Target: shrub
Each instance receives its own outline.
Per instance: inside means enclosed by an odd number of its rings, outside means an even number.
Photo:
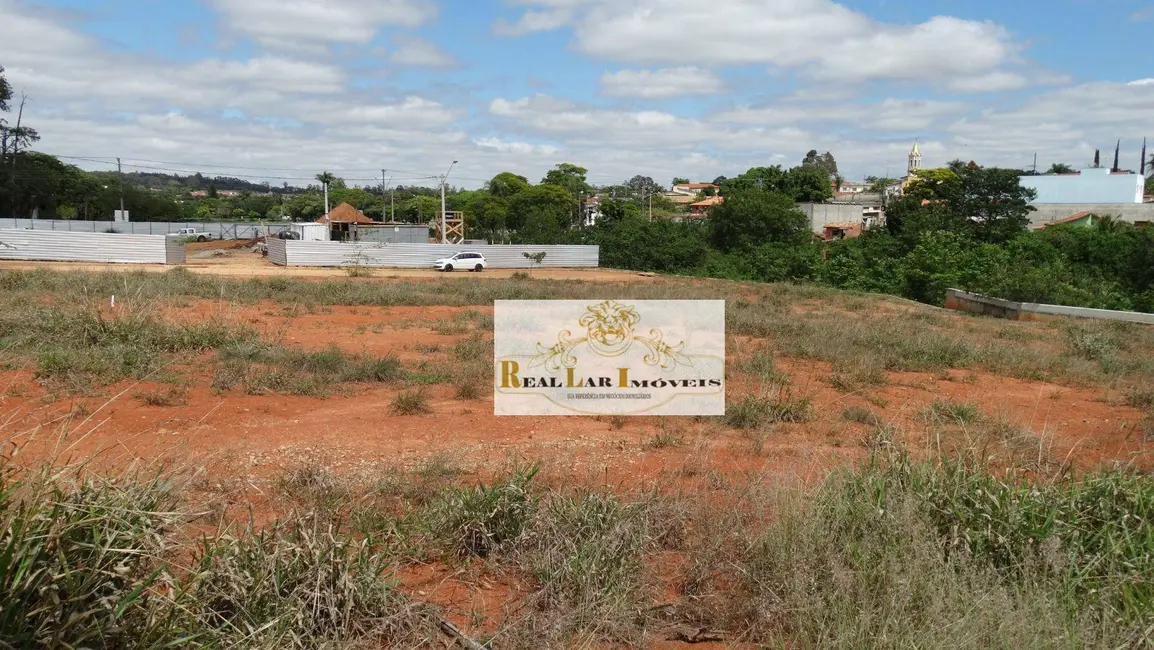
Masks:
[[[395,395],[391,403],[390,408],[393,413],[399,415],[412,415],[423,414],[431,412],[428,393],[422,388],[400,392]]]
[[[780,422],[802,422],[810,419],[811,401],[809,397],[796,397],[783,388],[775,396],[747,396],[741,401],[735,404],[727,404],[724,420],[726,425],[741,429],[754,429],[767,425]]]
[[[478,383],[467,378],[460,378],[455,384],[455,398],[461,400],[477,400],[481,395],[481,390]]]
[[[845,409],[842,414],[842,418],[847,421],[873,426],[879,426],[884,423],[879,416],[869,409],[858,406],[853,406]]]
[[[1100,361],[1105,359],[1117,349],[1118,345],[1109,335],[1102,332],[1079,329],[1070,329],[1068,333],[1068,347],[1071,353],[1078,357],[1093,361]]]
[[[257,629],[261,647],[303,648],[345,646],[353,642],[401,642],[422,625],[402,597],[394,591],[388,556],[373,551],[368,540],[352,541],[341,536],[332,525],[306,518],[294,518],[261,531],[248,529],[236,536],[222,535],[202,541],[194,556],[194,573],[188,588],[191,621],[204,640],[221,647],[251,646]]]
[[[23,474],[6,464],[0,468],[0,555],[0,638],[7,647],[127,647],[156,636],[165,641],[163,612],[151,616],[156,591],[168,580],[157,558],[164,548],[163,533],[177,521],[171,483],[164,478],[129,475],[108,479],[78,477],[67,471],[46,466]]]
[[[504,544],[518,539],[538,502],[528,488],[540,468],[535,465],[526,468],[515,468],[511,474],[493,485],[480,484],[470,489],[451,488],[442,493],[431,507],[430,525],[435,537],[456,555],[485,557]]]
[[[929,422],[962,425],[976,423],[982,415],[976,405],[955,403],[949,400],[935,400],[918,414],[922,419]]]

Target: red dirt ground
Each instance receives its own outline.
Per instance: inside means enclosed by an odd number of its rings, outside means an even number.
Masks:
[[[1154,449],[1136,429],[1142,412],[1113,403],[1104,388],[1074,388],[966,371],[947,376],[922,373],[888,373],[889,385],[871,390],[869,398],[837,391],[827,382],[832,370],[827,364],[781,358],[777,367],[790,376],[792,391],[811,396],[816,416],[808,423],[781,425],[758,445],[748,436],[705,419],[677,418],[684,445],[654,450],[650,442],[662,423],[656,418],[628,419],[620,430],[606,417],[494,417],[491,393],[475,401],[457,401],[450,386],[430,386],[431,415],[391,416],[388,406],[400,386],[347,386],[329,399],[212,392],[204,376],[191,389],[185,406],[149,407],[132,396],[145,387],[128,383],[108,388],[101,397],[52,397],[24,370],[0,372],[0,421],[8,443],[23,444],[22,455],[86,458],[98,453],[99,463],[115,465],[166,458],[205,470],[208,489],[239,485],[258,501],[269,480],[304,464],[318,463],[339,474],[368,475],[390,467],[412,468],[432,456],[449,454],[460,465],[484,476],[514,460],[541,461],[546,480],[560,484],[571,478],[627,488],[652,484],[703,484],[711,475],[814,480],[833,467],[866,458],[869,426],[843,421],[842,411],[851,405],[869,408],[903,432],[899,441],[916,451],[965,444],[963,432],[931,440],[916,415],[935,398],[969,402],[1034,433],[1040,443],[1024,453],[1040,454],[1043,466],[1093,467],[1117,462],[1151,469]],[[166,316],[177,320],[217,318],[254,327],[266,336],[282,335],[286,344],[314,349],[335,343],[346,351],[398,356],[407,368],[426,358],[447,361],[452,344],[472,334],[444,335],[430,330],[433,320],[452,319],[468,309],[491,314],[491,308],[415,307],[333,307],[294,315],[271,303],[246,306],[199,302],[168,309]],[[432,565],[405,568],[400,578],[408,591],[449,608],[454,621],[477,634],[496,628],[510,595],[526,589],[507,576],[457,575],[451,567]],[[731,397],[760,389],[751,378],[734,372],[728,387]],[[443,351],[431,355],[418,350],[417,345],[440,345]],[[469,623],[474,611],[484,613],[480,624]],[[654,647],[685,647],[672,642]]]

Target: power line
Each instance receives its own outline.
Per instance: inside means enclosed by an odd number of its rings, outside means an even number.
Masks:
[[[256,167],[237,165],[218,165],[186,162],[164,161],[145,159],[121,158],[127,166],[142,167],[141,165],[131,165],[132,162],[146,163],[156,165],[167,165],[185,168],[210,169],[234,169],[252,171],[275,171],[282,172],[286,171],[315,172],[314,168],[298,168]],[[48,154],[62,159],[77,160],[107,164],[115,164],[116,158],[73,156],[53,154]],[[390,169],[389,171],[407,174],[413,178],[437,178],[438,175],[399,169]],[[379,169],[369,168],[349,168],[345,169],[329,169],[334,173],[375,172]],[[303,177],[285,177],[289,178],[305,178]],[[378,180],[375,176],[373,178],[368,180]]]

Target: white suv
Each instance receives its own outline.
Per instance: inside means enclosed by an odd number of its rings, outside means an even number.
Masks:
[[[434,262],[434,266],[437,270],[449,272],[457,268],[461,268],[479,272],[483,271],[487,267],[487,262],[482,254],[473,252],[462,252],[447,258],[439,259]]]

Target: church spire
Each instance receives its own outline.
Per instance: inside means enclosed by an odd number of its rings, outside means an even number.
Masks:
[[[907,171],[908,175],[912,175],[922,167],[922,155],[920,151],[919,143],[916,139],[909,155],[909,162]]]

